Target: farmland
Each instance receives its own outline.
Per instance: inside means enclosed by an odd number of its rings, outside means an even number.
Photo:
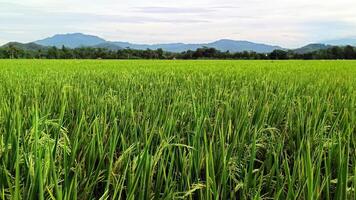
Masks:
[[[210,199],[354,199],[356,195],[356,61],[156,61],[48,60],[1,60],[0,68],[0,199]]]

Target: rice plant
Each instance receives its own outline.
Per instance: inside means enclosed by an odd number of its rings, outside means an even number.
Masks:
[[[356,199],[356,61],[97,61],[63,60],[50,61],[38,60],[1,60],[0,68],[0,199],[189,199]]]

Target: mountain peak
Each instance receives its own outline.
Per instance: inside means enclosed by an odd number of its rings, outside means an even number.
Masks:
[[[106,40],[96,36],[84,34],[82,33],[69,33],[65,34],[57,34],[51,37],[46,38],[42,40],[35,41],[36,44],[38,44],[46,46],[54,46],[58,47],[65,46],[70,48],[74,48],[84,46],[92,46],[107,42],[106,41]]]
[[[294,49],[294,52],[300,54],[310,53],[316,51],[330,48],[331,46],[332,45],[328,45],[320,43],[313,43],[309,44],[300,48],[296,49]]]
[[[17,49],[30,50],[40,50],[48,48],[35,43],[24,43],[14,42],[10,42],[6,44],[1,47],[12,47],[10,46],[17,48]]]
[[[242,40],[222,39],[211,43],[207,44],[208,47],[212,47],[220,50],[223,51],[239,52],[244,51],[254,51],[258,53],[267,53],[277,49],[283,49],[282,47],[276,46],[258,43]]]
[[[125,42],[113,42],[107,41],[101,38],[96,36],[79,33],[69,33],[65,34],[58,34],[48,38],[41,40],[36,41],[35,43],[45,46],[55,46],[60,47],[65,46],[71,48],[75,48],[84,46],[91,47],[101,47],[110,49],[115,50],[123,48],[139,49],[143,50],[148,49],[158,49],[160,48],[166,51],[175,52],[181,52],[189,50],[195,50],[204,46],[214,48],[221,51],[239,52],[244,51],[254,51],[258,53],[267,53],[272,51],[276,49],[282,49],[281,47],[264,44],[255,43],[247,41],[243,41],[228,39],[222,39],[214,42],[201,44],[188,44],[180,43],[158,44],[148,45],[150,44],[136,44]]]
[[[253,43],[245,40],[240,40],[226,39],[220,39],[214,42],[246,42]]]
[[[69,37],[91,37],[100,38],[100,37],[88,34],[86,34],[77,32],[75,33],[68,33],[60,34],[56,34],[53,36],[51,37],[64,37],[62,36]]]
[[[331,40],[323,41],[322,43],[330,45],[344,46],[349,45],[356,45],[356,37],[353,37],[349,38],[343,38]]]

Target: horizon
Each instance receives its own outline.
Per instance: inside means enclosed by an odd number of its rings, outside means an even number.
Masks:
[[[133,44],[145,45],[149,45],[168,44],[180,44],[178,43],[187,44],[201,44],[214,42],[222,40],[226,40],[239,41],[251,42],[263,44],[267,44],[271,45],[280,46],[277,44],[272,44],[265,42],[260,42],[252,41],[241,39],[223,38],[219,38],[212,40],[208,41],[196,42],[190,43],[192,42],[182,42],[178,41],[174,42],[158,43],[141,43],[132,41],[116,40],[108,40],[105,38],[99,35],[89,34],[90,33],[74,32],[70,32],[66,33],[60,33],[43,38],[41,38],[37,40],[25,42],[19,42],[25,44],[28,43],[34,43],[40,40],[48,39],[59,35],[70,35],[79,34],[87,36],[91,36],[98,37],[107,41],[108,42],[125,42]],[[7,41],[6,43],[2,44],[0,42],[0,45],[2,45],[13,42],[17,42],[19,41]]]
[[[191,43],[183,42],[175,41],[177,42],[156,43],[135,43],[137,42],[119,40],[115,41],[111,40],[107,40],[107,39],[98,35],[91,34],[78,32],[73,32],[69,33],[60,33],[43,38],[41,38],[37,40],[25,42],[17,41],[8,41],[4,43],[0,43],[0,46],[5,45],[9,43],[18,43],[25,44],[32,43],[39,44],[35,42],[42,40],[49,39],[56,36],[63,35],[70,35],[79,34],[85,36],[92,36],[97,37],[106,41],[107,42],[126,42],[131,44],[140,45],[154,45],[175,44],[187,44],[185,45],[194,44],[207,44],[219,41],[226,40],[236,41],[243,42],[249,42],[253,43],[258,44],[273,46],[277,46],[286,49],[296,49],[304,47],[310,45],[317,44],[332,45],[321,41],[317,42],[312,42],[304,44],[300,46],[292,47],[287,47],[276,44],[265,42],[259,42],[241,39],[221,38],[215,39],[215,40],[199,42],[195,42]],[[351,37],[347,39],[352,39],[356,41],[356,38]],[[348,45],[355,46],[355,44],[346,44]],[[335,46],[345,46],[343,45],[333,45]],[[346,38],[339,38],[341,40]]]
[[[305,0],[295,2],[291,0],[272,0],[266,5],[260,0],[255,0],[247,2],[238,1],[236,2],[211,0],[205,1],[199,0],[192,2],[184,0],[179,3],[156,0],[149,2],[139,0],[122,3],[122,1],[104,0],[99,5],[94,2],[86,2],[82,0],[54,2],[47,0],[27,0],[21,1],[0,0],[0,17],[8,20],[0,20],[0,27],[6,27],[0,34],[0,45],[10,42],[27,43],[53,36],[57,34],[80,33],[97,36],[109,41],[118,41],[142,44],[155,44],[178,43],[192,44],[197,43],[207,43],[218,40],[227,39],[252,42],[280,46],[284,48],[296,48],[312,43],[320,43],[324,41],[348,38],[355,38],[356,26],[356,17],[353,13],[356,8],[356,3],[350,0],[342,0],[335,2],[330,0],[309,2]]]

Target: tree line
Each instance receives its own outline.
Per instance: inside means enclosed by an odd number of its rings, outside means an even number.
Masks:
[[[252,51],[236,52],[231,52],[227,51],[225,52],[212,48],[204,47],[179,53],[167,52],[161,49],[153,50],[149,49],[145,50],[138,50],[126,48],[127,49],[112,50],[101,48],[84,47],[72,49],[63,46],[62,48],[52,47],[34,50],[35,49],[24,49],[16,47],[12,45],[8,45],[8,46],[0,48],[0,59],[249,59],[253,60],[264,59],[276,60],[299,59],[356,59],[356,48],[351,46],[346,46],[342,47],[336,46],[321,50],[305,53],[297,53],[292,50],[275,50],[270,53],[257,53]]]

